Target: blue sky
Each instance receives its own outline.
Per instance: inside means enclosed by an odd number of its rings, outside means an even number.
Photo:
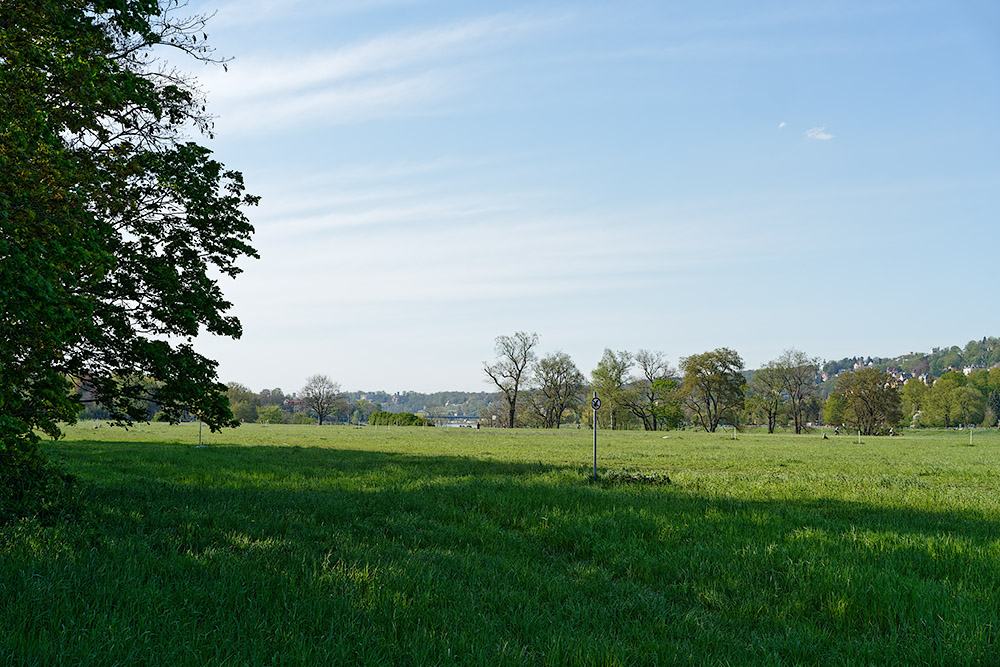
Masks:
[[[588,375],[606,348],[662,350],[672,361],[721,346],[733,347],[754,368],[793,346],[813,356],[891,355],[1000,334],[994,286],[1000,192],[1000,6],[992,2],[483,2],[217,0],[190,4],[192,11],[217,11],[208,28],[210,43],[233,60],[227,69],[193,67],[218,118],[212,148],[226,165],[243,171],[250,191],[264,198],[252,213],[261,260],[244,262],[245,274],[223,285],[246,329],[242,340],[199,338],[199,350],[219,360],[222,380],[295,392],[310,374],[326,373],[348,390],[489,390],[482,368],[497,335],[523,330],[540,334],[539,353],[565,350]]]

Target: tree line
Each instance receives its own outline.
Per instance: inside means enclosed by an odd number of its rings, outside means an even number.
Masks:
[[[782,426],[801,434],[812,425],[843,426],[870,436],[903,426],[997,425],[1000,414],[1000,368],[963,373],[951,370],[936,380],[910,379],[904,383],[888,371],[869,366],[841,371],[835,378],[835,389],[825,400],[820,394],[822,361],[792,348],[755,370],[747,370],[738,352],[725,347],[681,358],[678,370],[670,366],[663,352],[645,349],[635,352],[607,349],[588,380],[566,353],[558,351],[538,356],[538,335],[521,331],[495,338],[495,359],[482,364],[488,381],[498,389],[497,399],[480,412],[480,423],[492,426],[554,428],[567,424],[592,426],[595,417],[599,428],[661,430],[690,425],[714,432],[722,425],[766,427],[769,433]],[[592,411],[588,398],[593,393],[601,399],[600,409]]]
[[[269,389],[253,392],[249,387],[237,382],[228,383],[226,393],[233,416],[241,422],[248,423],[255,422],[277,424],[285,423],[306,424],[337,422],[358,424],[369,421],[370,417],[383,409],[381,404],[362,399],[352,401],[340,390],[340,385],[325,375],[317,374],[308,378],[304,386],[297,392],[286,394],[279,388]]]
[[[870,362],[856,369],[842,370],[831,382],[821,382],[827,366],[819,359],[792,348],[756,370],[747,370],[738,352],[724,347],[682,358],[676,370],[661,351],[642,349],[635,352],[607,349],[587,378],[567,353],[558,350],[539,357],[537,334],[520,332],[495,338],[496,360],[484,363],[483,370],[498,393],[439,392],[431,395],[346,392],[326,375],[313,375],[298,392],[286,394],[279,387],[255,392],[239,382],[227,383],[225,396],[234,418],[240,422],[315,424],[335,423],[392,425],[431,424],[437,413],[447,414],[449,404],[465,410],[479,404],[478,423],[485,426],[551,428],[570,425],[602,428],[656,431],[692,425],[713,432],[721,426],[786,428],[802,433],[812,425],[842,426],[870,435],[905,426],[950,427],[961,425],[996,426],[1000,417],[1000,367],[968,372],[949,371],[936,379],[912,378],[904,381]],[[101,404],[91,404],[80,415],[85,418],[109,418]],[[146,419],[166,419],[154,401],[143,402]],[[600,410],[592,411],[588,398],[595,393],[601,398]],[[428,399],[436,399],[445,405],[428,408]],[[823,388],[831,383],[835,389],[824,398]],[[387,399],[388,405],[365,397]],[[146,380],[155,394],[156,382]]]
[[[317,374],[308,378],[304,386],[298,392],[286,395],[280,388],[264,389],[256,393],[240,383],[229,382],[226,393],[234,417],[241,422],[312,424],[336,423],[408,426],[433,426],[432,422],[425,417],[410,412],[385,410],[380,402],[374,402],[362,397],[352,398],[350,394],[341,391],[339,383],[333,381],[327,375]],[[450,396],[456,392],[445,392]]]

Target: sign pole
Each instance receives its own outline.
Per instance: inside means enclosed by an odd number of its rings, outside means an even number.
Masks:
[[[595,482],[598,478],[597,467],[597,412],[601,405],[601,401],[598,397],[596,392],[594,392],[594,396],[592,401],[593,413],[593,432],[594,454],[593,475]]]

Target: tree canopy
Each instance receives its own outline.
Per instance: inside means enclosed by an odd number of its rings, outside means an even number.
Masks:
[[[568,354],[560,351],[547,355],[533,364],[533,390],[531,396],[531,406],[544,428],[559,428],[567,411],[578,406],[581,402],[583,391],[586,386],[586,380]]]
[[[872,435],[882,433],[899,422],[902,417],[901,402],[897,380],[890,375],[873,368],[864,368],[854,371],[845,373],[838,379],[835,406],[828,414],[837,423],[841,420],[864,435]]]
[[[694,422],[699,424],[709,431],[714,432],[723,420],[736,421],[738,412],[743,409],[746,381],[742,373],[744,366],[742,359],[734,350],[723,347],[712,351],[686,357],[681,360],[681,368],[683,375],[681,394]]]
[[[179,17],[177,1],[107,0],[4,0],[0,5],[0,227],[0,444],[5,450],[26,449],[34,442],[33,429],[59,435],[58,421],[73,421],[81,406],[80,387],[118,423],[149,418],[144,401],[152,399],[167,419],[178,420],[186,411],[198,414],[213,430],[235,423],[213,361],[195,352],[193,338],[203,332],[237,338],[242,328],[221,292],[219,278],[239,275],[238,259],[257,256],[249,242],[253,229],[243,210],[258,199],[245,193],[242,176],[213,159],[208,149],[188,140],[188,134],[212,131],[198,84],[165,64],[160,56],[165,48],[206,62],[214,59],[203,38],[204,17]]]
[[[638,366],[638,376],[627,378],[627,383],[618,400],[641,421],[645,431],[656,431],[660,426],[675,427],[683,420],[680,407],[676,400],[677,391],[679,387],[675,372],[670,366],[662,352],[645,349],[641,349],[633,355],[627,355]]]

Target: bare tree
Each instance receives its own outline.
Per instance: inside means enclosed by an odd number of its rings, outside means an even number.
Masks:
[[[516,404],[519,392],[525,380],[529,365],[536,359],[533,349],[538,343],[538,334],[520,331],[511,336],[501,335],[496,338],[495,348],[498,359],[492,364],[484,361],[484,371],[503,394],[508,404],[508,427],[512,429],[515,425]]]
[[[306,384],[302,389],[302,399],[306,406],[317,414],[319,425],[322,425],[325,418],[330,416],[341,399],[340,387],[338,383],[334,382],[326,375],[318,374],[308,378]]]

